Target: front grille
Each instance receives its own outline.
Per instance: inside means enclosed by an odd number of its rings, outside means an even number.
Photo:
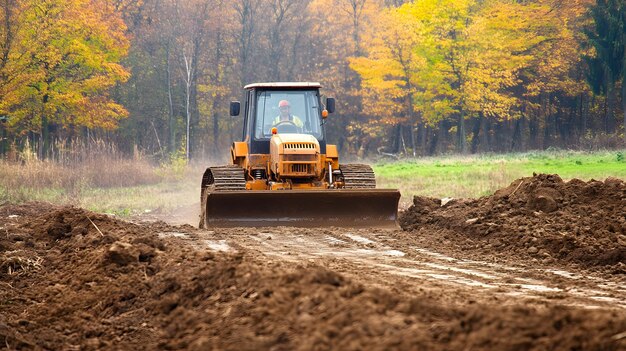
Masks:
[[[314,164],[291,163],[293,164],[284,164],[282,170],[281,175],[284,176],[308,176],[306,177],[314,176],[316,168]]]
[[[303,173],[307,174],[310,173],[310,165],[308,164],[291,164],[291,173]]]
[[[316,145],[313,143],[287,143],[283,144],[285,149],[316,149]]]

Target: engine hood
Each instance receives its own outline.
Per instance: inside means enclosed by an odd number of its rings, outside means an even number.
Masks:
[[[314,143],[319,146],[318,140],[314,136],[307,134],[281,133],[283,134],[276,134],[272,136],[272,140],[276,140],[277,143],[298,142],[303,142]]]
[[[270,149],[275,152],[288,154],[293,153],[298,154],[305,153],[307,154],[320,152],[320,146],[318,140],[313,136],[306,134],[288,134],[277,134],[273,135],[270,141]]]

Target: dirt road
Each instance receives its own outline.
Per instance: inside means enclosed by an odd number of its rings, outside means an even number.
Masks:
[[[199,230],[191,226],[142,221],[126,222],[80,209],[35,203],[18,206],[0,206],[0,345],[10,349],[232,349],[315,350],[328,349],[523,350],[626,350],[626,186],[623,181],[585,182],[562,182],[558,177],[541,175],[517,181],[488,199],[443,201],[419,197],[400,219],[404,229],[390,230],[330,228],[314,229],[274,228],[246,228]]]
[[[360,283],[388,289],[403,287],[401,292],[411,294],[426,291],[435,294],[439,292],[460,298],[460,304],[468,301],[481,302],[497,301],[501,304],[547,305],[557,303],[564,306],[574,306],[597,309],[604,308],[626,309],[626,287],[622,276],[603,275],[570,268],[543,267],[535,262],[523,262],[503,263],[491,257],[485,257],[481,260],[454,250],[439,250],[422,245],[410,235],[397,231],[326,229],[328,230],[278,229],[268,228],[260,231],[224,232],[213,233],[207,240],[200,235],[174,234],[188,244],[225,252],[245,252],[259,260],[275,260],[296,265],[306,263],[327,268]]]

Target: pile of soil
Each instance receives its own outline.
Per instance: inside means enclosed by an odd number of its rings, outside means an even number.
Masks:
[[[626,182],[612,178],[602,181],[593,180],[586,182],[576,179],[565,182],[557,175],[540,174],[514,181],[511,185],[498,191],[494,195],[474,200],[454,200],[444,203],[439,199],[415,197],[413,205],[401,215],[400,222],[403,230],[419,232],[446,229],[446,239],[461,241],[469,239],[474,243],[483,243],[482,247],[489,251],[534,258],[574,263],[584,267],[603,267],[617,273],[626,273]]]
[[[614,337],[626,330],[626,317],[622,311],[595,311],[557,306],[531,307],[523,305],[503,305],[496,300],[491,306],[469,300],[451,304],[447,294],[409,294],[393,287],[357,283],[331,270],[310,264],[295,265],[266,257],[260,261],[242,250],[232,253],[214,252],[187,244],[163,233],[182,233],[200,239],[211,234],[186,226],[170,226],[164,223],[134,224],[74,207],[59,207],[35,203],[22,206],[0,206],[0,344],[10,349],[193,349],[272,349],[276,350],[309,349],[422,349],[435,350],[468,349],[478,350],[585,349],[617,350],[626,345],[626,339]]]

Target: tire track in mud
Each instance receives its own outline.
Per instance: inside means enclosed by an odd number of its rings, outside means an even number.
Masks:
[[[181,234],[188,243],[201,250],[206,249],[216,251],[244,251],[261,257],[266,260],[276,260],[296,264],[311,263],[327,267],[367,285],[376,285],[386,287],[402,286],[405,290],[426,290],[437,291],[443,294],[462,296],[470,300],[496,300],[502,304],[528,303],[573,306],[587,308],[626,309],[626,283],[619,277],[606,277],[585,271],[571,271],[560,268],[541,267],[529,262],[518,264],[505,264],[465,258],[458,252],[446,254],[405,242],[394,235],[398,231],[386,230],[305,229],[283,228],[249,229],[234,229],[200,232],[196,234]]]

